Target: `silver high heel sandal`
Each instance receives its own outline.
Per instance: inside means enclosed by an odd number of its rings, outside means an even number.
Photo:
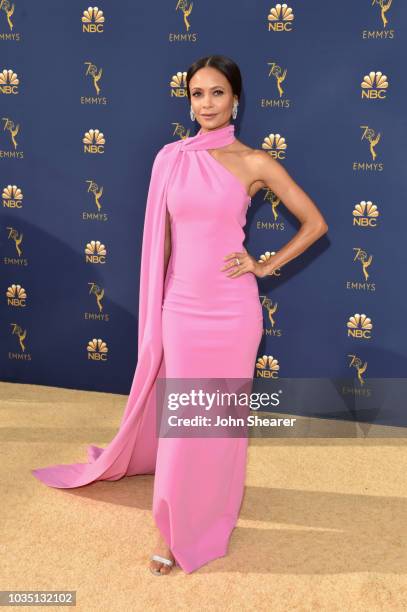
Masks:
[[[150,558],[150,560],[154,560],[162,563],[171,567],[171,566],[176,565],[176,562],[157,554],[153,554]],[[155,575],[160,576],[167,575],[162,573],[161,572],[161,571],[150,567],[150,571]]]

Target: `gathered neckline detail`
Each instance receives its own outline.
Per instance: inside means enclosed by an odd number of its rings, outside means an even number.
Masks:
[[[234,124],[229,124],[223,127],[203,132],[201,127],[199,132],[194,136],[183,139],[181,140],[180,150],[199,150],[220,148],[232,143],[235,141],[235,128]]]

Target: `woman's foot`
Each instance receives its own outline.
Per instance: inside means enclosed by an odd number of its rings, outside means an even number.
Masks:
[[[158,532],[158,536],[156,545],[154,551],[154,553],[170,560],[175,564],[175,559],[160,532]],[[162,574],[167,574],[171,571],[173,567],[158,561],[154,560],[150,560],[150,568],[153,570],[158,571]]]

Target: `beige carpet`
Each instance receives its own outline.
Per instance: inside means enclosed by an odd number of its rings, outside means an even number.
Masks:
[[[238,524],[232,535],[228,554],[188,575],[177,567],[169,576],[155,577],[146,568],[155,537],[151,513],[153,476],[135,476],[115,482],[99,482],[74,490],[51,489],[33,477],[29,469],[57,463],[84,462],[87,443],[106,445],[116,433],[127,396],[0,382],[1,436],[1,491],[0,590],[76,590],[78,611],[182,610],[363,611],[405,611],[407,607],[407,450],[406,431],[394,430],[394,437],[365,437],[357,424],[343,423],[344,436],[350,433],[356,437],[330,438],[250,439],[245,496]],[[39,609],[57,610],[61,608],[43,606]]]

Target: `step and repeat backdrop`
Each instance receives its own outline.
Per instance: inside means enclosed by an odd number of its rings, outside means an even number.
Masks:
[[[128,394],[137,360],[139,268],[146,197],[154,155],[167,142],[195,134],[200,126],[190,120],[185,78],[189,65],[202,56],[225,53],[239,65],[243,79],[243,92],[236,121],[236,137],[253,148],[262,148],[279,161],[322,210],[330,231],[303,254],[266,279],[258,279],[264,315],[264,331],[253,376],[257,379],[302,378],[347,381],[335,389],[342,396],[371,396],[370,380],[404,378],[407,368],[405,288],[407,207],[406,202],[406,116],[405,35],[407,8],[401,0],[319,1],[280,3],[257,1],[178,0],[102,2],[92,7],[81,2],[0,0],[0,99],[1,253],[0,350],[1,380]],[[247,213],[246,248],[257,260],[270,258],[298,231],[299,223],[269,187],[257,193]]]

